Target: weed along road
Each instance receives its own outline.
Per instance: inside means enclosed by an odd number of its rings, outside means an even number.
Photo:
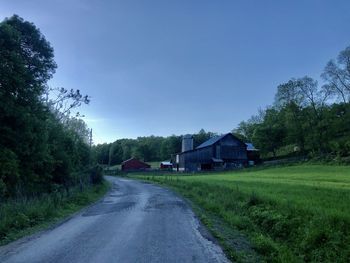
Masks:
[[[158,186],[137,181],[112,177],[105,177],[114,184],[112,190],[105,196],[103,200],[81,212],[62,224],[50,230],[22,239],[0,248],[0,262],[46,262],[72,262],[76,263],[83,262],[183,262],[228,262],[219,246],[212,242],[186,203],[171,191]]]

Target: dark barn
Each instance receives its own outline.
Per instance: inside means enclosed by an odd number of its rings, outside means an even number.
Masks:
[[[127,160],[123,162],[122,162],[121,166],[121,170],[124,171],[133,171],[149,169],[151,167],[150,165],[139,160],[135,158],[132,158]]]
[[[230,133],[227,134],[213,137],[200,145],[195,149],[191,149],[188,147],[183,147],[182,153],[176,155],[176,160],[174,160],[174,168],[180,171],[195,171],[217,169],[227,169],[245,166],[248,162],[247,155],[247,147],[245,143]],[[183,146],[193,145],[193,137],[186,135],[183,139]]]

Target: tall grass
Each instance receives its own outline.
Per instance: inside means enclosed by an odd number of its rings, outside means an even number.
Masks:
[[[158,176],[145,178],[170,186],[191,200],[203,209],[210,221],[211,216],[218,217],[222,224],[243,233],[248,237],[254,248],[261,256],[264,261],[271,262],[350,262],[350,166],[300,165],[278,168],[270,168],[262,170],[253,170],[205,175],[185,176],[179,176],[179,180]],[[225,232],[220,232],[219,236],[225,236]]]
[[[48,194],[39,197],[27,199],[13,200],[9,200],[4,203],[0,203],[0,245],[3,245],[25,235],[33,233],[37,230],[50,225],[77,211],[88,204],[96,200],[105,194],[109,187],[108,183],[105,182],[97,185],[86,186],[84,190],[77,187],[69,190],[69,192],[64,191]]]

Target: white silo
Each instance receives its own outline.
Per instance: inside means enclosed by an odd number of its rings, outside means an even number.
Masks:
[[[189,151],[189,150],[193,150],[193,136],[189,134],[185,135],[184,135],[182,139],[182,152]]]

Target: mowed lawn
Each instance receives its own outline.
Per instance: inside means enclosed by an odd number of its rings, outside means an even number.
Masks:
[[[230,254],[231,259],[243,261],[252,260],[227,242],[225,235],[225,231],[213,226],[212,221],[213,216],[220,219],[223,224],[244,234],[250,242],[263,261],[274,262],[350,262],[350,166],[299,165],[261,169],[248,169],[239,171],[182,176],[154,176],[141,176],[144,178],[168,185],[189,199],[203,209],[207,225],[219,236]]]

